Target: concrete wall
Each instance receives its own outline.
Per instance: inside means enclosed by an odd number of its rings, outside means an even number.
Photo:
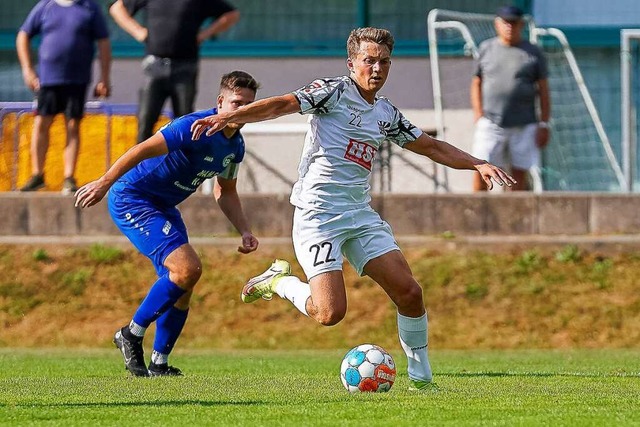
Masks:
[[[640,233],[640,196],[593,193],[547,193],[539,195],[524,193],[520,194],[481,194],[463,195],[445,194],[423,195],[397,195],[375,196],[372,205],[392,226],[397,235],[438,235],[448,231],[459,236],[556,235],[596,235]],[[72,198],[52,193],[27,194],[15,193],[0,194],[0,236],[104,236],[120,234],[110,219],[105,201],[86,210],[75,209]],[[243,205],[257,235],[264,237],[290,237],[292,209],[285,194],[268,195],[242,195]],[[226,236],[234,233],[232,228],[211,197],[198,194],[188,199],[180,207],[191,236]]]

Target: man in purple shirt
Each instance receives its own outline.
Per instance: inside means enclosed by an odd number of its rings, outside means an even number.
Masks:
[[[111,60],[111,49],[106,21],[98,5],[91,0],[40,0],[32,10],[18,32],[16,46],[25,84],[37,94],[37,106],[31,142],[32,177],[19,191],[35,191],[45,187],[44,165],[49,143],[49,130],[56,114],[65,113],[67,135],[64,153],[64,171],[63,194],[71,194],[77,190],[74,174],[79,150],[79,127],[84,111],[87,88],[91,80],[92,65],[97,41],[100,60],[100,78],[94,89],[94,97],[108,97],[110,93],[109,79]],[[38,54],[38,72],[34,68],[30,54],[30,42],[37,34],[42,36]]]

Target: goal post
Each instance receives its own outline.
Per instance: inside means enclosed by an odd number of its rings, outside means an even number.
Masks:
[[[621,49],[620,53],[621,67],[621,120],[622,142],[622,154],[623,168],[627,186],[627,191],[631,192],[634,191],[634,184],[638,170],[637,163],[637,112],[636,105],[639,101],[632,95],[638,92],[638,84],[637,79],[634,79],[633,65],[638,66],[638,55],[633,55],[634,47],[637,49],[640,44],[640,29],[624,29],[620,31],[621,37]]]
[[[543,153],[543,168],[539,171],[531,171],[534,191],[600,191],[623,191],[626,187],[625,177],[617,160],[573,54],[564,34],[560,30],[537,28],[531,18],[527,16],[526,36],[543,50],[549,66],[549,83],[552,103],[551,142]],[[462,98],[464,93],[464,105],[459,100],[457,108],[470,108],[469,89],[472,76],[472,66],[467,74],[442,72],[442,59],[454,55],[462,67],[460,58],[476,58],[478,46],[482,41],[496,36],[493,24],[495,16],[487,14],[465,13],[434,8],[428,15],[428,32],[436,127],[443,138],[446,130],[446,114],[452,107],[447,104],[447,97]]]

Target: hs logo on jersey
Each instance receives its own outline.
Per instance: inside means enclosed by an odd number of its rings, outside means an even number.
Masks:
[[[387,136],[387,134],[391,127],[391,123],[379,120],[378,122],[379,130],[382,135]]]
[[[377,150],[376,148],[367,143],[350,139],[345,154],[344,158],[352,161],[363,167],[371,172],[372,167],[372,163],[375,157]]]

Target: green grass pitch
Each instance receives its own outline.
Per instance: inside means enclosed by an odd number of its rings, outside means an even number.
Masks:
[[[117,350],[29,350],[0,348],[0,425],[22,425],[73,426],[77,425],[240,426],[416,426],[432,425],[471,426],[486,425],[513,426],[640,425],[640,350],[432,351],[432,362],[440,392],[409,392],[405,357],[396,349],[389,349],[397,362],[399,375],[389,393],[349,395],[339,381],[339,367],[344,351],[177,351],[171,361],[187,374],[181,378],[130,378],[125,372]]]

